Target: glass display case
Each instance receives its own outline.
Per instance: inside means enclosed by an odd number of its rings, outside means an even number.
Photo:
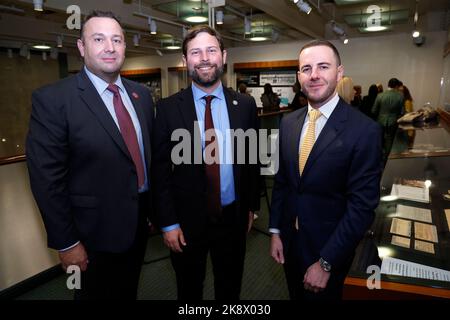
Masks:
[[[450,298],[450,140],[450,132],[445,122],[441,120],[421,127],[400,127],[397,132],[393,147],[383,173],[381,184],[381,200],[376,212],[376,217],[371,229],[358,247],[354,261],[345,286],[344,297],[350,299],[362,299],[443,298]],[[380,290],[369,290],[376,277],[379,271]],[[367,268],[372,265],[368,273]]]

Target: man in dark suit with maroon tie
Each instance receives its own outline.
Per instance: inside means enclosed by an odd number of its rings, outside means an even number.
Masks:
[[[81,269],[81,288],[75,292],[75,299],[135,299],[140,272],[146,246],[148,225],[147,218],[151,211],[150,182],[150,139],[153,115],[153,103],[149,90],[133,82],[119,77],[125,56],[125,40],[122,28],[116,17],[110,12],[94,11],[85,21],[77,45],[86,66],[76,75],[36,90],[32,97],[32,110],[26,147],[26,151],[31,187],[44,221],[48,237],[48,246],[59,251],[59,256],[64,269],[74,264]]]
[[[247,160],[239,164],[235,159],[240,155],[249,158],[249,145],[232,146],[227,129],[240,129],[257,133],[257,111],[254,99],[246,95],[239,94],[223,86],[220,80],[226,58],[226,54],[221,36],[213,29],[207,26],[197,26],[189,31],[183,42],[183,58],[193,83],[189,88],[161,101],[157,106],[153,143],[152,181],[158,186],[155,190],[155,209],[158,223],[162,229],[165,243],[171,250],[171,257],[177,280],[178,300],[202,300],[207,257],[210,252],[214,276],[215,298],[219,300],[239,300],[244,263],[247,232],[252,224],[254,211],[259,209],[259,167]],[[189,159],[185,162],[177,162],[172,151],[179,142],[172,138],[175,134],[184,132],[188,134],[187,148],[183,152]]]

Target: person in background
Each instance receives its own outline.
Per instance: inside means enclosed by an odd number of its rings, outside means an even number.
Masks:
[[[125,59],[125,36],[118,19],[112,12],[93,11],[86,19],[81,29],[81,36],[77,43],[79,51],[84,60],[84,66],[78,74],[37,90],[32,95],[32,109],[26,147],[26,152],[31,188],[43,218],[47,233],[49,247],[58,250],[62,267],[77,266],[81,269],[81,289],[75,290],[75,299],[136,299],[139,278],[148,238],[148,220],[151,212],[150,181],[150,138],[153,120],[153,104],[150,90],[139,84],[120,77],[120,71]]]
[[[263,110],[275,110],[279,109],[280,99],[277,94],[273,92],[272,87],[270,83],[266,83],[264,86],[264,92],[261,96],[261,101],[263,106]]]
[[[379,203],[381,171],[381,135],[380,128],[376,123],[348,104],[337,94],[336,87],[344,72],[338,51],[333,44],[324,40],[315,40],[305,45],[300,51],[298,78],[302,88],[308,98],[308,107],[286,114],[281,121],[279,136],[279,169],[275,176],[270,216],[269,230],[272,234],[271,241],[271,255],[277,263],[283,263],[291,299],[314,300],[337,300],[342,298],[344,281],[352,263],[356,247],[373,222],[375,209]]]
[[[373,115],[371,111],[376,98],[378,94],[378,87],[374,84],[373,84],[369,87],[368,94],[369,95],[364,96],[361,104],[360,111],[367,115],[369,117],[375,120]]]
[[[301,94],[302,94],[300,85],[298,81],[292,86],[292,89],[295,94],[294,97],[291,102],[291,103],[288,104],[288,107],[294,109],[292,110],[296,110],[302,107],[302,106],[299,99]]]
[[[239,85],[238,89],[239,93],[244,94],[250,96],[252,96],[248,93],[247,88],[247,87],[245,83],[241,82]]]
[[[401,82],[396,78],[391,78],[388,83],[388,90],[378,94],[373,106],[371,112],[381,126],[383,131],[383,162],[386,162],[391,149],[398,125],[397,124],[397,119],[402,115],[404,106],[404,99],[402,95],[399,91],[399,87],[401,86]]]
[[[362,88],[360,85],[356,85],[352,88],[354,88],[354,96],[351,102],[351,105],[358,109],[360,109],[362,101],[362,95],[361,97],[362,92]]]
[[[404,109],[405,113],[413,112],[413,99],[408,88],[404,85],[402,85],[399,87],[399,91],[403,94],[404,100]]]
[[[345,76],[338,82],[336,90],[339,96],[348,104],[350,104],[354,97],[354,93],[355,93],[352,79],[349,77]]]
[[[377,87],[378,93],[382,93],[384,90],[383,85],[381,83],[377,83],[376,85]]]

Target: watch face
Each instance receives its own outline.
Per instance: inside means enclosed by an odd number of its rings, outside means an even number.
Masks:
[[[329,272],[331,270],[331,266],[328,262],[321,258],[320,257],[319,263],[320,261],[320,265],[325,271]]]

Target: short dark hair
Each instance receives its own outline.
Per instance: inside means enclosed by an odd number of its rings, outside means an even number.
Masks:
[[[121,24],[119,17],[114,14],[113,12],[109,11],[94,10],[86,16],[84,21],[80,29],[80,36],[81,40],[83,36],[84,27],[88,21],[92,18],[98,17],[105,18],[110,18],[116,20],[118,24],[119,24],[121,28],[123,33],[125,34],[125,33]]]
[[[326,40],[323,40],[317,39],[312,41],[311,41],[304,45],[301,49],[299,53],[299,55],[307,48],[319,46],[325,46],[331,48],[336,58],[336,60],[339,67],[341,64],[341,60],[340,55],[336,47],[330,42]]]
[[[400,86],[401,84],[402,86],[402,82],[396,78],[391,78],[388,83],[388,87],[391,88],[396,88]]]
[[[182,49],[183,54],[186,58],[187,54],[187,49],[188,43],[194,39],[198,34],[203,32],[207,33],[216,38],[219,44],[221,52],[225,51],[224,50],[224,45],[222,37],[216,30],[212,28],[207,25],[198,25],[194,27],[190,29],[189,29],[184,39],[183,38]]]

